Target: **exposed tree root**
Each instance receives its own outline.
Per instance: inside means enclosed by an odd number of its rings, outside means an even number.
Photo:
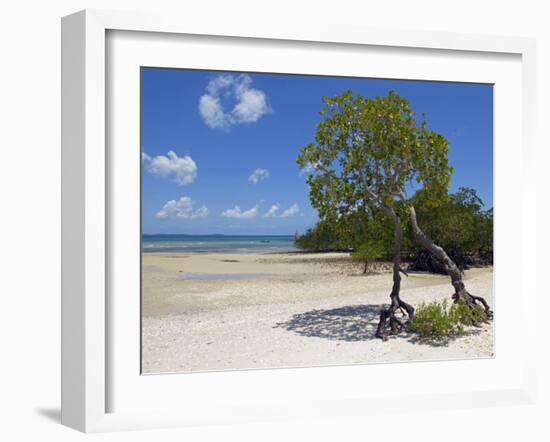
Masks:
[[[483,307],[485,314],[485,321],[493,320],[494,314],[489,305],[483,297],[473,295],[466,290],[463,283],[461,282],[454,284],[456,292],[452,296],[453,302],[458,302],[463,301],[469,308],[475,309],[479,304]]]
[[[401,267],[401,253],[402,231],[400,219],[393,209],[387,209],[388,213],[392,216],[395,224],[394,254],[393,259],[393,284],[392,291],[390,295],[391,303],[389,307],[381,309],[379,322],[375,336],[386,341],[388,334],[395,335],[404,330],[408,330],[409,324],[414,315],[414,308],[409,304],[400,299],[400,293],[401,273],[408,275]],[[399,310],[401,317],[399,318],[395,315]],[[389,322],[389,332],[385,329]]]
[[[380,314],[380,318],[376,333],[376,337],[386,340],[388,335],[395,335],[403,331],[409,331],[409,324],[414,315],[414,309],[411,305],[406,303],[397,296],[392,298],[392,304],[387,308],[382,308]],[[396,315],[397,311],[401,312],[401,316],[399,319]],[[386,329],[386,326],[389,322],[389,333]]]

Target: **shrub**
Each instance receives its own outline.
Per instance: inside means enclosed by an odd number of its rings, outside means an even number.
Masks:
[[[449,311],[449,315],[452,321],[459,325],[466,326],[472,326],[476,324],[485,320],[485,311],[482,306],[478,305],[472,308],[468,306],[461,300],[457,301],[459,302],[453,303]]]
[[[427,338],[434,338],[439,339],[449,336],[455,332],[455,323],[450,318],[447,307],[447,299],[442,302],[435,301],[427,304],[423,303],[416,309],[415,314],[411,322],[411,328],[422,337]]]
[[[355,260],[364,262],[364,266],[363,273],[367,273],[369,263],[384,256],[385,251],[383,242],[378,239],[370,238],[361,244],[351,253],[351,257]]]
[[[441,302],[435,301],[427,304],[423,302],[416,310],[411,325],[412,330],[419,334],[421,338],[434,339],[444,339],[463,332],[465,327],[474,325],[484,320],[484,310],[480,305],[470,309],[463,301],[455,302],[448,309],[448,302],[445,300]]]

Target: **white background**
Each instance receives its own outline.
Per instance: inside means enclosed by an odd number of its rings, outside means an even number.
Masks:
[[[479,54],[420,50],[406,51],[355,46],[344,51],[337,45],[280,44],[236,40],[229,46],[217,39],[163,37],[151,33],[147,35],[117,31],[110,36],[109,57],[112,62],[109,71],[111,98],[108,103],[110,116],[109,152],[111,197],[110,202],[110,281],[111,355],[109,411],[119,413],[124,411],[175,410],[186,416],[205,414],[214,420],[229,413],[229,421],[236,414],[226,407],[230,401],[254,422],[252,417],[266,407],[272,415],[275,405],[307,409],[304,400],[311,402],[337,400],[341,411],[345,409],[344,398],[375,398],[387,395],[419,395],[489,391],[518,388],[522,385],[525,352],[529,350],[515,328],[520,320],[517,301],[510,295],[530,288],[519,278],[508,278],[517,268],[517,257],[522,254],[521,243],[508,241],[509,231],[521,231],[521,214],[515,205],[522,197],[519,187],[510,179],[521,162],[521,127],[515,123],[521,120],[521,68],[519,57],[504,55],[488,55],[480,59]],[[336,367],[312,370],[260,370],[235,373],[222,372],[175,376],[139,376],[140,351],[139,331],[141,315],[139,299],[140,249],[139,236],[140,186],[139,167],[127,167],[141,162],[139,149],[127,147],[139,145],[140,116],[139,111],[140,66],[188,67],[209,69],[321,74],[389,78],[428,78],[435,81],[459,81],[495,83],[495,111],[495,205],[496,209],[495,248],[507,251],[496,255],[495,290],[497,294],[497,318],[495,328],[497,357],[480,361],[455,361],[414,364],[381,364],[364,367]],[[408,375],[416,381],[407,384],[393,385],[393,379]],[[347,408],[358,409],[355,401]]]
[[[329,1],[302,2],[281,0],[270,3],[246,0],[189,2],[111,0],[63,1],[42,2],[23,0],[3,5],[0,14],[1,67],[0,72],[0,118],[1,124],[0,199],[2,210],[0,225],[2,251],[0,255],[0,438],[4,440],[82,440],[85,436],[59,425],[60,221],[60,34],[59,17],[86,7],[162,11],[167,8],[174,13],[248,18],[257,21],[310,21],[382,27],[534,36],[538,37],[539,121],[539,198],[546,198],[547,184],[543,180],[548,160],[548,147],[543,130],[550,119],[548,104],[550,88],[542,79],[550,79],[550,14],[543,9],[544,2],[528,1],[405,1]],[[550,395],[548,380],[540,378],[540,402],[535,406],[414,413],[376,416],[361,420],[340,418],[334,420],[260,424],[223,427],[94,435],[95,440],[207,440],[211,441],[282,440],[364,440],[385,437],[406,437],[410,440],[511,440],[531,438],[541,440],[545,437]],[[548,209],[539,211],[539,262],[533,261],[533,276],[538,266],[541,276],[545,263],[541,252],[549,249],[548,238],[541,227],[549,222]],[[540,327],[541,357],[539,363],[541,374],[550,372],[548,329]],[[533,306],[539,314],[550,307],[541,279],[538,306]]]

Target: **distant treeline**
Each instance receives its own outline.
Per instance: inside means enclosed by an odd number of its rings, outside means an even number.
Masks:
[[[483,203],[474,189],[462,187],[455,193],[434,203],[428,193],[420,190],[413,196],[412,201],[416,210],[419,224],[424,226],[424,231],[438,244],[442,246],[459,267],[464,269],[477,264],[493,264],[493,209],[483,210]],[[320,251],[350,250],[357,259],[364,255],[365,260],[392,259],[394,227],[391,221],[382,213],[376,213],[374,209],[345,214],[334,219],[323,219],[301,236],[296,236],[295,243],[296,247],[303,250]],[[433,257],[419,248],[415,240],[406,216],[401,216],[404,235],[402,249],[403,258],[411,263],[409,269],[426,270],[443,273],[443,269]]]

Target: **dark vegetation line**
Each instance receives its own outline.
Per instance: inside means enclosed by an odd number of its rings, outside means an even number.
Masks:
[[[425,226],[425,233],[444,248],[459,268],[464,271],[474,266],[493,265],[493,209],[483,210],[483,203],[473,188],[460,188],[456,193],[450,194],[446,200],[436,207],[429,203],[423,191],[418,191],[413,198],[419,225]],[[369,263],[382,260],[392,261],[394,227],[389,219],[383,216],[376,218],[365,215],[354,214],[343,216],[335,222],[322,220],[302,235],[296,236],[294,245],[303,252],[351,252],[353,258],[364,263],[364,273],[368,270]],[[402,224],[403,236],[401,259],[409,264],[409,270],[447,274],[444,265],[423,248],[417,244],[408,222]]]

